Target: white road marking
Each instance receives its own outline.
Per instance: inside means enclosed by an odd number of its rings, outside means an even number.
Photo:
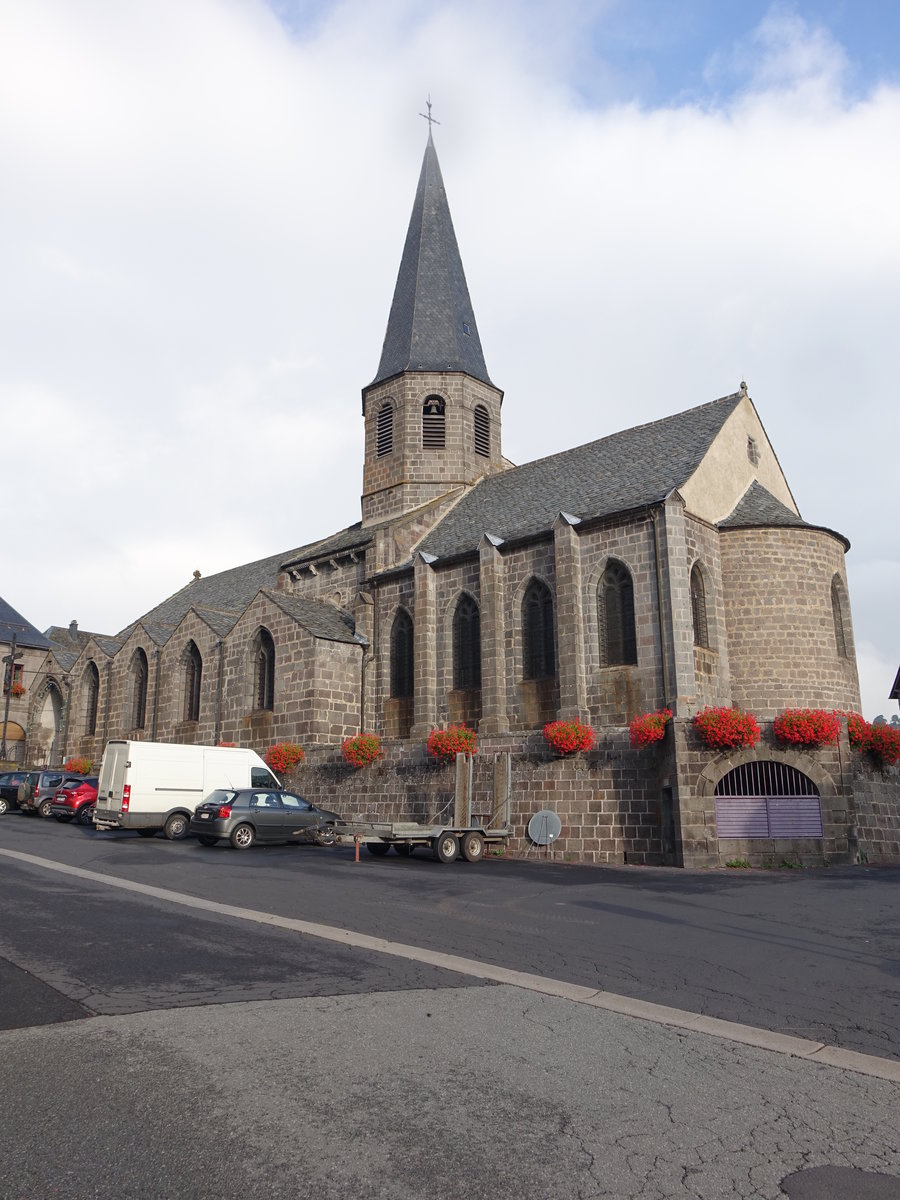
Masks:
[[[17,851],[0,848],[0,855],[32,865],[186,907],[292,931],[344,945],[420,962],[482,980],[501,983],[587,1005],[623,1015],[707,1035],[900,1083],[900,1061],[851,1051],[819,1042],[729,1021],[534,974],[521,972],[484,962],[422,948],[335,927],[213,901],[80,868]]]

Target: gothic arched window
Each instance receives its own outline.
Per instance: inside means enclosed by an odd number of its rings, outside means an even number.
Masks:
[[[422,444],[424,449],[445,449],[445,401],[438,395],[429,395],[423,404],[422,429]]]
[[[138,648],[133,655],[131,667],[132,685],[132,729],[141,729],[145,728],[148,684],[148,663],[146,653],[142,648]]]
[[[389,402],[382,406],[377,415],[376,442],[376,452],[378,458],[393,452],[393,407]]]
[[[610,666],[636,664],[637,659],[633,585],[630,574],[624,564],[614,561],[606,567],[600,583],[598,599],[601,665]]]
[[[481,688],[481,657],[480,612],[478,605],[471,596],[464,594],[457,604],[453,619],[453,684],[455,691]]]
[[[202,675],[202,657],[195,643],[191,640],[188,644],[185,657],[184,721],[198,721],[200,713],[200,702]]]
[[[838,655],[845,658],[849,657],[848,640],[845,621],[846,603],[845,594],[842,582],[839,576],[834,575],[831,586],[831,601],[836,647]]]
[[[474,445],[475,453],[482,456],[490,457],[490,419],[487,409],[481,405],[477,405],[474,411]]]
[[[254,672],[254,707],[259,710],[274,710],[275,654],[275,646],[272,636],[268,630],[263,627],[258,631],[254,644],[253,658]]]
[[[92,736],[96,734],[100,679],[98,668],[94,662],[90,661],[85,670],[83,678],[83,689],[85,722],[84,727],[86,734]]]
[[[523,648],[523,676],[527,681],[555,677],[555,637],[552,596],[549,587],[538,579],[532,579],[525,591],[522,608]]]
[[[694,646],[709,648],[708,626],[705,588],[703,577],[699,564],[695,563],[692,569],[690,579],[690,591],[692,615]]]
[[[412,697],[414,689],[413,660],[413,622],[408,612],[401,608],[397,612],[393,622],[390,638],[390,696],[395,699]]]

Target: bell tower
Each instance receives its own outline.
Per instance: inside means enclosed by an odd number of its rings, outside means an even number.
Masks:
[[[362,513],[363,526],[409,512],[437,498],[505,468],[501,447],[501,409],[503,393],[493,385],[488,374],[428,119],[429,134],[376,378],[361,393],[366,432]]]

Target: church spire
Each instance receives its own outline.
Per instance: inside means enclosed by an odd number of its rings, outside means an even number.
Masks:
[[[490,384],[432,135],[432,123],[430,119],[428,140],[399,271],[378,371],[370,387],[403,372],[436,372],[457,371]]]

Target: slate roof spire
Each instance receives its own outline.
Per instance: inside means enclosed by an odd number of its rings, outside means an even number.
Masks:
[[[491,385],[484,358],[429,122],[429,134],[377,373],[370,386],[407,371],[459,371]]]

